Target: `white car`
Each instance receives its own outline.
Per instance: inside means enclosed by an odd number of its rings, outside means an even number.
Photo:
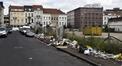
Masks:
[[[7,37],[7,33],[8,33],[6,29],[7,28],[2,28],[1,26],[0,31],[0,36],[3,36]]]
[[[12,31],[18,31],[20,29],[18,27],[14,27],[13,26]]]

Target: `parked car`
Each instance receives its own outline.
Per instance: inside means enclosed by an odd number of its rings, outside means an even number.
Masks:
[[[28,31],[27,29],[25,35],[29,37],[34,37],[35,33],[28,29]]]
[[[14,27],[13,26],[12,31],[19,31],[19,28],[18,27]]]
[[[8,28],[7,29],[8,33],[12,33],[12,28],[10,27]]]
[[[6,38],[8,33],[6,29],[6,28],[0,27],[0,36],[5,36]]]
[[[30,30],[30,26],[22,26],[24,27],[20,27],[19,31],[23,34],[24,34],[28,31],[26,30]]]

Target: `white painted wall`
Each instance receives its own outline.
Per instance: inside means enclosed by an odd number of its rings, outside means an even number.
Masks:
[[[58,24],[59,26],[63,26],[63,25],[67,26],[67,15],[59,15],[58,20]]]
[[[109,19],[112,18],[121,17],[119,15],[111,14],[105,15],[104,13],[103,18],[103,25],[107,25]]]
[[[42,23],[43,27],[44,26],[51,24],[51,14],[43,14]]]
[[[122,33],[122,21],[116,21],[118,22],[113,22],[109,23],[110,27],[110,28],[114,28],[116,32],[117,30],[118,32],[121,31]]]

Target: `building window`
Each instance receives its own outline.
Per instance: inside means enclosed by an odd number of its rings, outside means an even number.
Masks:
[[[27,24],[27,19],[25,19],[26,21]]]
[[[50,19],[53,20],[53,17]]]
[[[33,17],[33,13],[31,13],[32,18]]]
[[[31,11],[30,7],[29,10],[30,11]]]
[[[25,13],[26,18],[27,17],[27,13]]]
[[[58,17],[55,18],[58,20]]]
[[[64,18],[65,17],[62,17],[62,21]]]
[[[54,17],[54,21],[55,19],[57,17]]]
[[[32,22],[33,24],[33,19],[31,20]]]
[[[12,18],[11,21],[13,21]]]
[[[23,19],[21,19],[21,22],[23,22]]]
[[[66,21],[66,16],[65,19]]]
[[[30,17],[30,13],[28,13],[29,15]]]

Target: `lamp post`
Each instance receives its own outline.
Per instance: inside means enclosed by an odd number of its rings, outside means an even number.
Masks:
[[[17,17],[13,17],[14,23],[13,27],[14,25],[15,27],[15,24]]]

